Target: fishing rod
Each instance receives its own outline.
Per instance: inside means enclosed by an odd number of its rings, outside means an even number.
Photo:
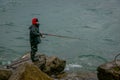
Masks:
[[[75,39],[82,40],[79,38],[67,36],[58,35],[54,34],[42,33],[41,34],[43,35],[52,36],[64,38]]]
[[[120,71],[120,67],[117,63],[117,59],[119,55],[120,57],[120,53],[118,53],[114,58],[115,64],[119,69]],[[119,58],[119,60],[120,60],[120,59]]]
[[[19,64],[27,61],[31,59],[29,58],[24,58],[19,60],[14,61],[10,64],[9,65],[5,65],[7,69],[11,69],[9,68],[15,69],[17,67],[15,66]]]

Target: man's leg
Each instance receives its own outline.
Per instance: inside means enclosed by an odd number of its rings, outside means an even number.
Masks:
[[[35,55],[38,49],[37,48],[37,44],[33,44],[35,45],[31,45],[31,59],[33,62],[39,60],[35,58]]]

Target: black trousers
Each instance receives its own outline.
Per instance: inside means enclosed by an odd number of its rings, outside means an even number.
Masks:
[[[31,59],[33,62],[37,59],[35,59],[35,55],[38,50],[38,44],[35,44],[31,43]]]

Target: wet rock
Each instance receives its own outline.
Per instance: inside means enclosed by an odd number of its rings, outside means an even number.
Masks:
[[[120,80],[120,60],[116,60],[118,61],[114,61],[106,63],[101,65],[97,68],[98,74],[97,73],[99,80]]]
[[[39,67],[40,70],[41,68],[42,72],[45,67],[46,61],[47,56],[43,54],[35,56],[37,57],[38,61],[34,62],[35,65]]]
[[[43,55],[39,55],[39,61],[35,62],[36,65],[44,72],[50,75],[57,74],[61,73],[64,69],[66,65],[66,61],[62,60],[55,56],[48,57],[48,56]]]
[[[0,80],[8,80],[12,73],[12,70],[6,69],[2,69],[1,67],[0,72]]]
[[[25,63],[24,63],[20,65],[18,65],[20,66],[16,68],[13,73],[10,77],[9,80],[54,80],[48,76],[48,75],[44,73],[36,66],[35,65],[28,62],[27,62]]]
[[[33,63],[38,67],[39,67],[39,69],[46,73],[50,75],[62,73],[60,72],[64,71],[64,69],[66,65],[66,61],[58,58],[59,57],[53,56],[49,57],[43,54],[39,54],[41,55],[36,55],[36,59],[37,57],[38,59],[39,60]],[[20,59],[11,63],[11,64],[6,67],[10,68],[15,69],[21,64],[26,63],[24,62],[28,62],[32,63],[30,57],[30,53],[29,53],[25,55]]]

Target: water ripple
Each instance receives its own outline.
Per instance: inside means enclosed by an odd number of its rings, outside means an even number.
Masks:
[[[66,69],[64,69],[70,71],[68,70],[72,71],[76,71],[83,70],[95,71],[98,66],[108,61],[107,60],[107,59],[104,58],[100,56],[94,55],[81,55],[75,58],[69,58],[69,59],[67,63]]]

